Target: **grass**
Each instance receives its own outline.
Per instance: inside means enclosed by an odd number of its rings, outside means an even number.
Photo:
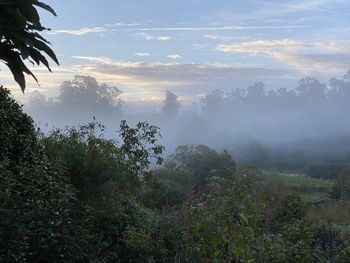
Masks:
[[[350,223],[350,201],[341,201],[337,202],[332,202],[327,203],[317,206],[313,206],[313,207],[309,209],[308,215],[310,219],[315,221],[324,220],[331,223],[335,223],[339,224],[344,223]]]
[[[330,194],[335,184],[335,182],[331,180],[320,179],[316,179],[300,174],[284,174],[277,171],[263,171],[263,175],[267,182],[272,187],[285,187],[286,191],[297,194],[309,205],[308,216],[312,221],[325,221],[338,224],[350,223],[350,200],[344,201],[337,201],[331,198]]]
[[[306,202],[309,204],[319,204],[332,201],[329,193],[331,192],[335,184],[333,181],[329,180],[321,179],[317,179],[311,178],[301,174],[285,174],[275,171],[263,171],[263,175],[269,185],[273,187],[277,187],[284,186],[289,192],[297,194]]]

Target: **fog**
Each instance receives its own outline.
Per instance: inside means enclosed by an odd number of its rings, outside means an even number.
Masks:
[[[227,149],[238,163],[247,163],[285,169],[297,169],[309,162],[326,161],[350,161],[350,125],[348,118],[350,111],[350,71],[341,79],[333,78],[325,83],[311,77],[300,80],[293,89],[280,88],[272,90],[259,80],[255,80],[247,87],[235,88],[228,92],[216,89],[189,105],[183,105],[174,91],[165,91],[163,104],[155,110],[144,111],[145,107],[130,111],[127,104],[120,99],[122,91],[115,87],[99,83],[93,77],[77,76],[71,81],[61,83],[59,97],[49,99],[37,91],[32,93],[29,100],[25,105],[25,110],[31,114],[39,127],[46,133],[54,127],[83,124],[95,119],[106,126],[106,136],[116,138],[120,120],[126,119],[132,125],[140,121],[147,121],[151,124],[159,126],[162,137],[161,143],[166,147],[166,154],[172,153],[179,144],[204,144],[219,150]]]

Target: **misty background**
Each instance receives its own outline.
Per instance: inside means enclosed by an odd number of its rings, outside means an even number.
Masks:
[[[176,94],[170,90],[166,91],[161,105],[148,108],[129,105],[121,99],[122,89],[99,82],[93,76],[76,76],[71,80],[60,83],[58,96],[49,98],[37,91],[32,92],[24,108],[35,120],[39,128],[47,133],[54,127],[62,127],[82,124],[95,120],[106,126],[106,137],[115,137],[121,120],[127,120],[129,124],[133,125],[140,121],[147,121],[151,124],[159,126],[162,137],[161,143],[166,147],[166,155],[170,154],[181,144],[204,144],[219,150],[226,149],[239,164],[247,163],[286,170],[294,170],[303,169],[312,162],[343,162],[350,161],[350,125],[348,118],[350,111],[350,70],[341,78],[331,78],[326,84],[312,77],[305,78],[296,83],[293,89],[283,88],[271,89],[259,80],[246,87],[234,88],[229,91],[215,89],[189,104],[183,104]]]

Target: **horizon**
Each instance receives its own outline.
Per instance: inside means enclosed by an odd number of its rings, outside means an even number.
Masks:
[[[310,76],[325,82],[332,77],[341,78],[350,68],[350,39],[345,35],[350,32],[345,7],[350,1],[346,0],[331,1],[327,0],[299,1],[284,1],[280,3],[269,1],[220,1],[180,1],[174,2],[150,1],[143,3],[136,1],[105,1],[103,6],[99,1],[75,1],[69,4],[65,1],[56,2],[52,0],[46,2],[56,10],[58,17],[53,17],[45,12],[40,12],[43,23],[53,30],[45,33],[45,37],[50,41],[59,58],[60,66],[52,65],[53,73],[48,73],[40,67],[31,67],[38,78],[39,85],[29,78],[26,93],[22,95],[9,72],[2,66],[0,74],[5,85],[10,88],[17,100],[25,101],[33,90],[37,90],[48,97],[57,97],[60,84],[64,81],[73,79],[73,75],[89,75],[95,77],[98,82],[118,87],[123,93],[121,97],[128,105],[161,105],[166,89],[179,95],[179,100],[185,105],[190,105],[215,89],[229,91],[235,88],[244,88],[258,81],[263,81],[268,89],[276,89],[282,87],[289,89],[295,88],[299,79]]]

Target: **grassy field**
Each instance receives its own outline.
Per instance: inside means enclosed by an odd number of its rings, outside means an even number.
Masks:
[[[320,204],[332,201],[331,194],[333,188],[335,184],[332,180],[317,179],[311,178],[306,176],[302,174],[295,174],[281,173],[277,171],[263,171],[263,175],[266,179],[268,183],[276,187],[280,186],[287,188],[285,189],[291,193],[294,193],[298,195],[305,201],[309,204]]]
[[[350,223],[350,201],[345,201],[341,202],[339,202],[333,201],[329,202],[314,206],[310,207],[308,214],[309,218],[315,221],[324,220],[328,222],[337,223],[337,224],[346,223]]]
[[[323,220],[330,222],[339,224],[340,223],[350,222],[350,200],[346,201],[337,201],[333,199],[331,193],[335,184],[333,180],[317,179],[311,178],[302,174],[294,174],[282,173],[275,171],[266,170],[262,172],[268,184],[269,184],[273,187],[282,187],[289,193],[293,193],[298,195],[309,205],[308,214],[309,218],[316,221]]]

